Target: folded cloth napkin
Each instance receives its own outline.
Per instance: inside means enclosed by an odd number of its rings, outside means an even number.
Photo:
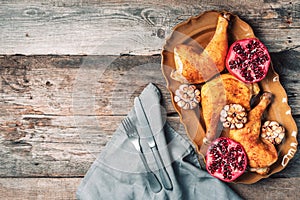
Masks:
[[[108,200],[147,199],[164,200],[169,199],[173,200],[178,199],[190,200],[199,199],[239,199],[241,198],[223,182],[211,176],[200,167],[197,156],[191,144],[170,127],[166,120],[164,109],[161,105],[161,94],[158,88],[154,84],[150,83],[139,96],[143,105],[152,130],[154,134],[158,148],[173,185],[173,189],[169,190],[163,189],[157,193],[152,192],[147,183],[145,176],[146,171],[136,150],[129,141],[122,126],[117,129],[111,140],[92,165],[83,179],[77,191],[77,198],[85,200],[95,200],[101,199]],[[141,135],[141,144],[148,163],[151,169],[156,175],[159,180],[158,168],[143,135]],[[136,116],[135,108],[133,108],[128,115],[139,131],[138,122],[138,116]]]

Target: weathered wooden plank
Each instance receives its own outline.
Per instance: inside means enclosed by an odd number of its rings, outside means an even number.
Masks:
[[[75,199],[75,193],[80,182],[82,178],[0,178],[0,198],[8,200],[39,199],[47,200],[50,199]],[[253,185],[231,184],[230,185],[243,199],[248,200],[255,200],[260,199],[269,200],[298,199],[300,194],[298,186],[300,182],[300,178],[278,179],[271,179],[261,181]],[[202,188],[197,188],[200,190]]]
[[[294,200],[299,199],[300,193],[298,187],[299,189],[300,180],[299,178],[295,178],[289,177],[290,178],[266,179],[252,185],[232,184],[230,184],[235,191],[244,199],[249,200],[259,200],[257,199],[266,200],[275,200],[288,199],[292,199]]]
[[[238,15],[252,26],[256,34],[267,46],[271,52],[278,52],[284,50],[293,49],[299,46],[300,10],[300,0],[284,1],[236,1],[232,0],[222,1],[211,1],[207,0],[197,1],[193,0],[183,1],[120,1],[108,0],[104,1],[92,0],[54,0],[50,1],[30,0],[15,1],[2,1],[0,8],[0,27],[1,31],[0,40],[0,54],[67,54],[108,55],[131,54],[149,55],[159,53],[167,36],[171,33],[173,27],[191,16],[197,15],[207,10],[228,10]]]
[[[80,182],[81,178],[0,178],[0,199],[13,200],[35,199],[46,200],[54,199],[58,200],[67,200],[76,199],[76,193],[75,193]]]

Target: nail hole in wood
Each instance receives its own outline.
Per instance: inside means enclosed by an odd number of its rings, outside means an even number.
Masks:
[[[51,82],[49,81],[47,81],[46,84],[46,86],[52,86]]]

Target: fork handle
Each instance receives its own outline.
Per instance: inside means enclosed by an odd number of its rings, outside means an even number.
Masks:
[[[172,183],[169,176],[163,163],[163,161],[159,153],[157,148],[156,147],[152,147],[151,149],[155,159],[157,166],[158,164],[159,174],[161,178],[161,180],[165,188],[165,189],[170,190],[174,189],[173,188]]]
[[[143,153],[141,152],[139,152],[140,157],[145,167],[147,172],[146,174],[148,182],[148,183],[150,187],[153,192],[158,193],[160,190],[161,192],[162,187],[159,181],[156,176],[151,170],[148,165],[145,157]]]

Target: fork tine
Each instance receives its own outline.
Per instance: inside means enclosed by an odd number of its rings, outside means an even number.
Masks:
[[[125,122],[125,119],[124,118],[121,122],[123,127],[124,127],[124,130],[126,126]]]
[[[129,129],[132,130],[133,128],[132,124],[129,118],[126,118],[126,122]]]
[[[127,117],[123,119],[122,122],[121,122],[126,132],[131,132],[132,130],[132,125],[130,121],[131,120],[127,118],[129,117]]]
[[[135,137],[139,138],[139,136],[137,130],[135,126],[130,119],[130,118],[127,117],[122,120],[122,124],[128,137],[130,138]]]
[[[124,119],[121,121],[121,123],[122,125],[125,130],[126,131]]]
[[[128,123],[128,118],[127,117],[123,119],[122,122],[125,129],[125,130],[129,131],[130,127]]]
[[[126,134],[128,134],[129,130],[130,131],[127,124],[125,119],[123,120],[121,121],[123,122],[121,122]]]
[[[134,126],[129,118],[126,118],[127,126],[128,124],[129,129],[134,130]]]

